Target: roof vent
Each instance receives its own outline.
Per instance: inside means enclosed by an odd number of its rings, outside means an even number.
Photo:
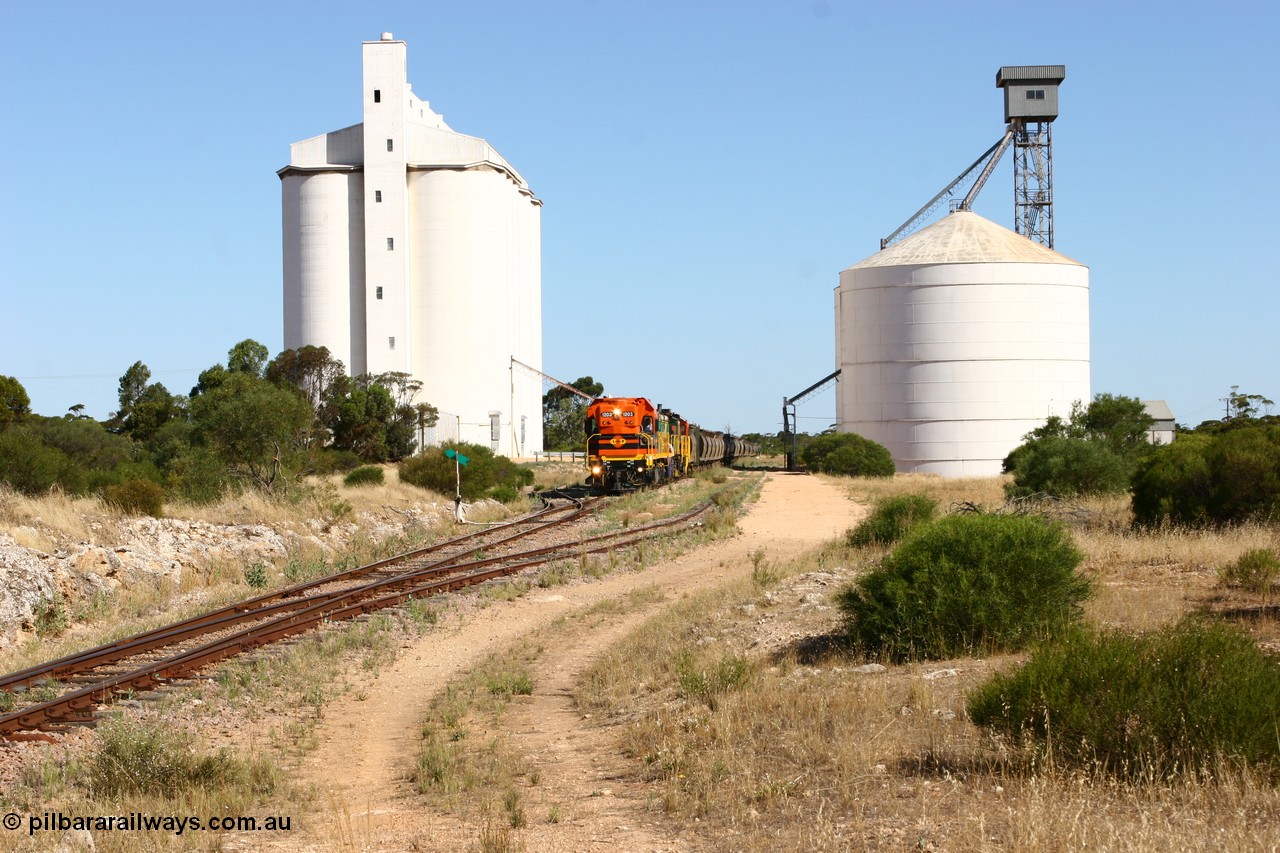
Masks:
[[[390,41],[394,40],[392,32],[382,32],[381,35],[381,41]]]

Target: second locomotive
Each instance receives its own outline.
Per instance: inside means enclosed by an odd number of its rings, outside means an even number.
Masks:
[[[719,464],[730,465],[735,459],[758,453],[756,446],[727,434],[705,430],[645,398],[603,397],[592,401],[586,412],[585,427],[587,438],[588,485],[610,492],[621,492],[685,476],[698,467]]]

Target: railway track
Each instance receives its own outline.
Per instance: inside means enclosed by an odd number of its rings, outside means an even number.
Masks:
[[[315,628],[326,623],[349,620],[374,611],[472,586],[551,562],[621,549],[645,540],[657,532],[690,523],[712,506],[708,502],[687,513],[628,529],[584,537],[573,525],[593,515],[606,499],[599,498],[546,508],[511,522],[256,597],[184,620],[0,677],[0,689],[9,703],[24,705],[0,716],[0,739],[15,740],[44,737],[38,734],[90,722],[114,696],[133,694],[187,678],[220,661]],[[561,540],[527,549],[523,541],[535,537]],[[22,701],[35,692],[41,701]],[[56,689],[56,697],[42,698]]]

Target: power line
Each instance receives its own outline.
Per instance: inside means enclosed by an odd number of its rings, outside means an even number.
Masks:
[[[15,377],[20,381],[45,380],[84,379],[112,378],[119,379],[122,374],[110,373],[98,373],[94,374],[81,374],[34,376],[21,376]],[[151,370],[151,375],[201,372],[206,368],[185,368],[181,369],[173,369]]]

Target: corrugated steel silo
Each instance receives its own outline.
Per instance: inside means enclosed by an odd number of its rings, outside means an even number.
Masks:
[[[951,477],[1000,474],[1002,459],[1050,415],[1068,415],[1073,402],[1090,400],[1088,268],[973,213],[960,210],[842,272],[835,296],[837,358],[841,376],[837,389],[838,427],[886,445],[899,471],[933,473]]]

